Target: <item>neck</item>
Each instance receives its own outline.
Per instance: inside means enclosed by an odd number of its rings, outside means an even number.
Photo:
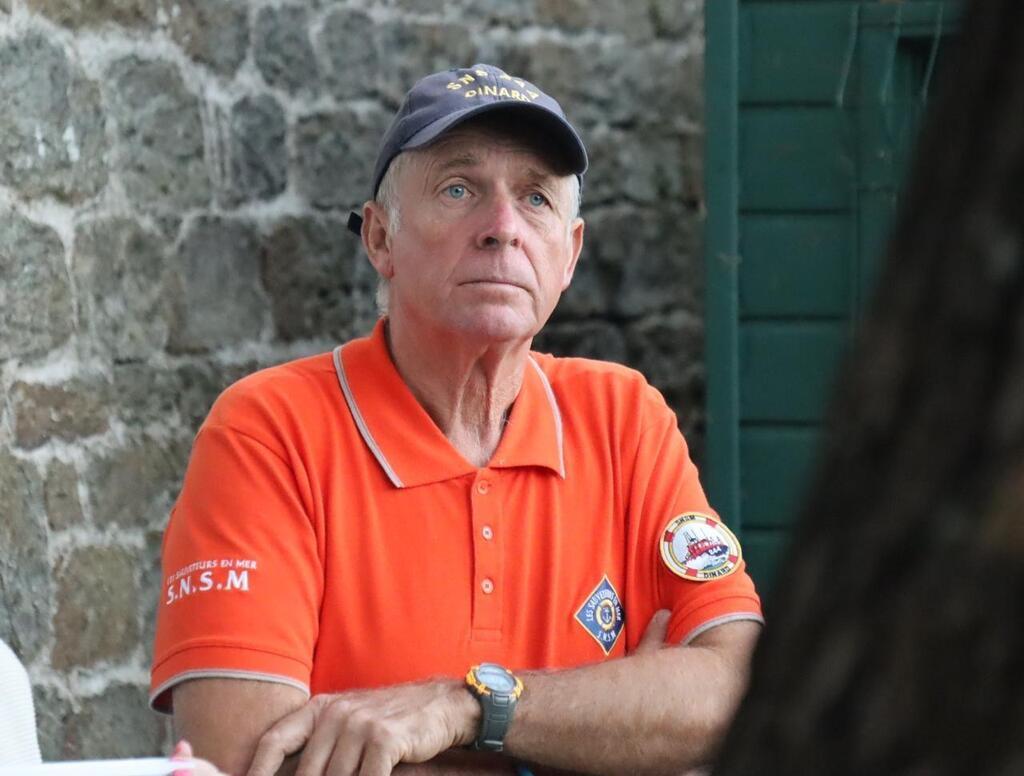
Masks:
[[[416,398],[456,449],[470,462],[479,468],[489,462],[500,442],[508,415],[521,386],[531,339],[508,344],[467,340],[459,336],[390,318],[387,324],[387,342],[397,370]]]

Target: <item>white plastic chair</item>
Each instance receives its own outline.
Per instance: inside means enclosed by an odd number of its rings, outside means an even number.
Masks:
[[[0,640],[0,765],[27,765],[40,763],[41,759],[36,729],[35,713],[30,681],[25,669],[15,654],[6,643]]]

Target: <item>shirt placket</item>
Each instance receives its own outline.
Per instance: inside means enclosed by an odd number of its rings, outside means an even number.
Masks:
[[[472,637],[474,641],[495,641],[501,639],[502,609],[505,592],[502,571],[502,549],[505,539],[502,527],[502,509],[497,471],[485,468],[478,471],[471,485],[470,499],[472,518],[474,569],[472,623]]]

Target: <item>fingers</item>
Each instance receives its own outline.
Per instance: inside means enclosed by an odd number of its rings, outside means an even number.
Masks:
[[[190,761],[193,756],[192,748],[188,741],[182,740],[175,745],[171,755],[171,760]],[[192,768],[183,768],[173,772],[171,776],[193,776],[192,772]]]
[[[172,776],[224,776],[212,764],[200,759],[195,759],[191,744],[186,740],[181,740],[175,746],[170,757],[172,760],[188,762],[190,767],[173,771]]]
[[[364,754],[361,766],[358,772],[358,776],[390,776],[396,763],[387,754],[383,748],[374,746],[369,746]]]
[[[363,776],[389,776],[395,764],[401,759],[396,743],[399,734],[387,721],[375,715],[372,709],[339,700],[332,704],[330,723],[323,725],[323,729],[332,735],[325,735],[323,742],[317,740],[317,734],[310,741],[307,750],[326,751],[330,756],[330,762],[324,773],[328,776],[349,776],[354,773]],[[296,776],[306,776],[306,763],[302,762]],[[320,774],[315,765],[308,772],[309,776]],[[333,754],[327,749],[333,741]]]
[[[189,742],[183,739],[176,744],[171,754],[170,759],[175,760],[187,760],[193,757],[193,751]]]
[[[308,703],[297,710],[285,716],[265,732],[259,741],[248,772],[248,776],[274,776],[286,756],[290,755],[300,750],[312,736],[316,722],[317,708],[313,703]]]
[[[323,708],[317,717],[315,729],[309,737],[301,756],[295,776],[334,776],[338,774],[348,775],[356,772],[361,754],[361,747],[346,736],[344,711],[347,704],[341,699],[336,699]]]
[[[671,611],[667,609],[660,609],[652,617],[634,653],[643,654],[655,652],[661,649],[665,644],[669,622],[671,618]]]
[[[302,750],[295,776],[388,776],[399,762],[426,762],[468,736],[463,728],[475,727],[478,709],[461,684],[452,679],[378,689],[315,696],[304,707],[285,716],[266,731],[259,741],[247,776],[273,776],[286,757]]]

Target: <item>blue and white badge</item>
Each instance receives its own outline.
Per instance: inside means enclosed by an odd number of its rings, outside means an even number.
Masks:
[[[624,627],[625,617],[623,606],[615,589],[605,575],[575,615],[576,619],[598,643],[606,655],[610,653]]]

